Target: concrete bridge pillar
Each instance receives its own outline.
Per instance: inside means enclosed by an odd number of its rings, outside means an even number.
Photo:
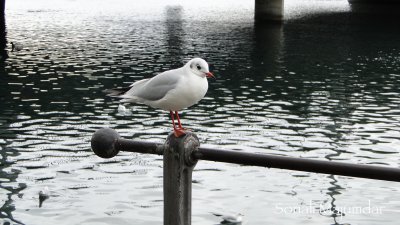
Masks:
[[[284,4],[284,0],[255,0],[255,21],[258,22],[281,22],[283,19],[283,15],[284,7],[283,2]]]

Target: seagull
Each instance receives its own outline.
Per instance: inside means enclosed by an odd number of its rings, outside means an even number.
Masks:
[[[23,49],[23,46],[19,44],[13,42],[9,42],[11,43],[12,51],[13,52],[15,51],[19,51]]]
[[[39,193],[39,207],[42,207],[43,202],[47,199],[49,198],[49,189],[46,185]]]
[[[234,215],[226,215],[222,216],[223,221],[220,223],[225,224],[241,224],[243,217],[243,215],[239,213],[240,214]]]
[[[183,67],[166,71],[159,74],[151,78],[137,81],[132,84],[128,87],[109,89],[105,90],[108,96],[121,98],[121,103],[141,103],[150,106],[150,107],[162,109],[170,112],[174,133],[175,137],[179,137],[185,135],[185,130],[182,126],[178,112],[183,109],[192,106],[201,100],[205,95],[208,89],[208,83],[207,78],[214,77],[214,76],[209,70],[208,64],[204,59],[198,58],[193,58],[184,65]],[[176,117],[178,124],[175,124],[175,117]]]
[[[243,217],[244,215],[240,213],[234,214],[228,214],[212,213],[214,215],[222,218],[222,222],[221,220],[220,224],[224,224],[237,225],[242,224]]]
[[[127,111],[126,107],[123,105],[121,103],[118,107],[118,112],[122,114],[126,113]]]

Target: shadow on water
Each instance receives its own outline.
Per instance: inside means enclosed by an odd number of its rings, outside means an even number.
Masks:
[[[317,126],[331,132],[330,137],[338,145],[346,143],[345,136],[353,131],[347,128],[356,124],[363,124],[369,122],[370,118],[355,116],[356,113],[380,112],[372,107],[365,112],[361,108],[367,105],[374,105],[388,109],[392,109],[397,100],[385,96],[385,93],[395,93],[400,90],[395,69],[399,62],[395,52],[400,49],[399,45],[393,45],[400,35],[399,15],[372,14],[362,14],[348,12],[344,13],[315,14],[284,22],[284,40],[283,60],[288,76],[292,71],[296,71],[296,75],[289,79],[285,89],[289,94],[291,102],[296,103],[294,112],[309,120],[321,118]],[[345,146],[337,146],[336,151],[340,152]]]
[[[16,223],[20,224],[20,222],[14,219],[12,213],[15,209],[12,198],[18,195],[20,191],[26,188],[26,184],[19,183],[18,187],[9,184],[17,183],[17,179],[21,171],[14,169],[10,169],[10,165],[12,165],[8,158],[18,155],[18,152],[12,149],[7,147],[8,143],[2,143],[0,146],[0,175],[2,180],[0,183],[0,188],[7,193],[7,199],[3,199],[2,204],[3,203],[0,207],[0,218],[5,218],[10,220]],[[0,12],[0,76],[5,76],[5,61],[8,57],[7,44],[7,37],[6,24],[4,12],[4,1],[1,1]],[[0,136],[4,138],[14,139],[17,136],[7,131],[9,130],[3,128],[7,126],[5,118],[0,117]],[[0,96],[0,100],[2,105],[6,96]],[[0,110],[2,111],[6,109],[2,106]]]
[[[16,210],[13,198],[17,196],[22,197],[19,193],[27,187],[25,183],[20,183],[16,180],[21,173],[22,172],[16,169],[10,169],[12,165],[8,160],[10,157],[14,157],[20,153],[8,147],[1,148],[0,155],[1,155],[0,164],[1,166],[0,173],[2,180],[0,187],[1,191],[7,193],[7,199],[2,198],[3,202],[0,208],[0,218],[7,219],[19,224],[23,224],[15,219],[12,213]],[[2,136],[4,135],[3,130],[0,128],[0,132]],[[18,182],[18,186],[12,185]]]
[[[395,19],[399,17],[398,14],[400,8],[400,4],[399,1],[395,0],[384,0],[378,1],[370,0],[372,1],[360,0],[362,1],[356,0],[349,1],[350,8],[352,13],[358,14],[358,16],[362,15],[365,17],[375,17],[374,19],[371,19],[371,22],[376,19],[376,17],[379,17],[389,19]]]

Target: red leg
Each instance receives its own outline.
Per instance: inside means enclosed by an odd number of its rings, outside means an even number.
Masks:
[[[172,111],[170,111],[171,120],[172,120],[173,127],[175,130],[176,125],[175,127],[175,120],[174,115]]]
[[[180,129],[184,129],[181,124],[180,119],[178,112],[179,111],[175,111],[175,115],[176,115],[178,121],[178,125]]]
[[[174,131],[174,135],[177,137],[179,137],[185,135],[185,132],[184,132],[180,122],[179,116],[177,112],[175,110],[175,115],[177,115],[178,122],[178,126],[180,127],[176,127],[175,121],[174,114],[171,110],[170,113],[170,114],[172,121]]]

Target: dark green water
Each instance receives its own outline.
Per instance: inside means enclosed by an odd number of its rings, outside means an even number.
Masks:
[[[179,67],[192,57],[201,57],[207,60],[217,78],[211,81],[205,100],[182,112],[182,123],[197,133],[203,145],[226,149],[395,167],[399,167],[400,125],[400,27],[397,18],[377,14],[367,17],[351,13],[346,1],[287,1],[284,25],[253,25],[253,1],[145,1],[133,2],[125,0],[96,2],[92,0],[60,1],[37,0],[32,3],[16,0],[8,3],[6,11],[7,39],[23,46],[22,50],[9,53],[9,58],[0,65],[0,222],[15,224],[162,224],[162,157],[124,153],[113,159],[100,159],[91,152],[89,143],[92,133],[102,127],[113,127],[124,137],[162,143],[171,129],[168,113],[139,105],[128,105],[129,113],[118,113],[118,103],[104,96],[102,89],[127,85],[138,79],[146,78],[168,69]],[[218,224],[221,220],[212,213],[243,213],[245,224],[397,224],[400,207],[400,184],[390,182],[207,162],[199,162],[193,175],[193,224]],[[49,188],[50,197],[39,206],[39,191]]]

